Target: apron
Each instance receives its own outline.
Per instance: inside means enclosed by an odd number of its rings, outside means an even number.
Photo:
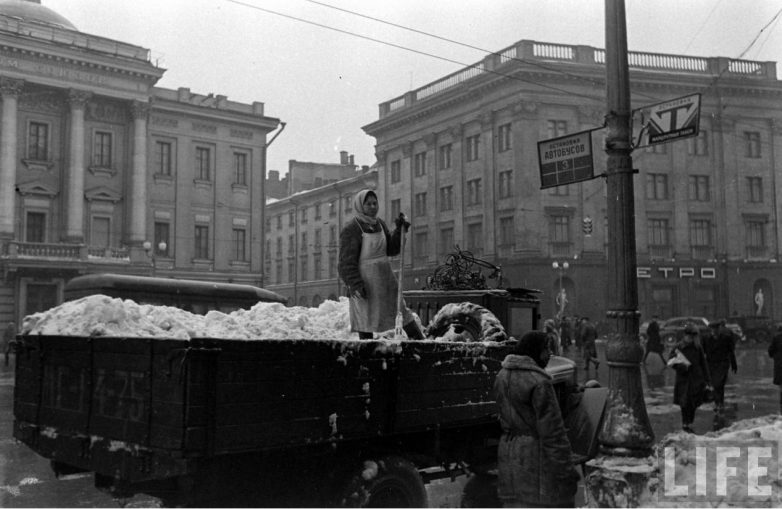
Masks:
[[[362,299],[351,296],[349,302],[349,313],[352,332],[382,332],[395,328],[396,308],[396,302],[398,291],[398,282],[392,270],[387,253],[386,234],[381,225],[381,231],[376,233],[367,233],[362,229],[360,222],[356,221],[362,232],[362,240],[359,258],[359,272],[367,294],[367,299]],[[403,301],[403,323],[408,323],[413,320],[412,314]]]

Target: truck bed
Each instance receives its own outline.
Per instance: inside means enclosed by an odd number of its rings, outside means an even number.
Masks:
[[[19,336],[14,404],[15,419],[14,436],[45,457],[70,466],[134,482],[184,475],[198,459],[228,454],[364,440],[437,428],[442,429],[496,423],[496,408],[490,394],[494,378],[509,347],[502,344],[423,341],[239,340],[206,339],[174,340],[135,338]]]

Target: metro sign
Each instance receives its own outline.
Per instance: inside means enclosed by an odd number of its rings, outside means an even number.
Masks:
[[[647,133],[648,145],[652,145],[698,135],[699,131],[700,106],[701,94],[697,93],[653,105],[641,109],[646,122],[643,128]]]

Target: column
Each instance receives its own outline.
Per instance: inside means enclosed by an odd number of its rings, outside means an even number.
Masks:
[[[131,206],[130,241],[131,245],[141,245],[147,238],[146,223],[147,190],[146,173],[147,151],[147,121],[149,109],[149,103],[138,101],[134,101],[131,107],[131,112],[133,120],[133,139],[131,193]]]
[[[15,211],[16,164],[17,158],[17,121],[18,97],[24,82],[20,80],[5,78],[0,78],[0,96],[2,96],[2,115],[0,129],[0,238],[14,239]]]
[[[84,239],[84,172],[85,168],[84,155],[85,148],[84,143],[85,134],[84,127],[85,105],[91,94],[88,92],[71,89],[68,95],[68,100],[70,107],[70,120],[69,161],[67,173],[68,177],[67,192],[67,207],[65,241],[75,243],[82,243]]]

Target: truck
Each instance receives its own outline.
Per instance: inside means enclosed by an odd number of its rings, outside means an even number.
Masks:
[[[59,475],[92,472],[96,486],[121,499],[141,493],[157,497],[166,506],[235,506],[426,507],[426,482],[469,473],[472,478],[470,505],[481,498],[476,486],[490,487],[500,429],[492,393],[493,381],[514,341],[362,340],[236,340],[217,338],[163,339],[159,338],[17,335],[14,404],[14,437],[51,462],[54,472]],[[574,362],[555,356],[548,367],[563,406],[575,382]],[[537,322],[536,298],[526,295],[524,308],[529,323]],[[496,299],[507,306],[518,302]]]

